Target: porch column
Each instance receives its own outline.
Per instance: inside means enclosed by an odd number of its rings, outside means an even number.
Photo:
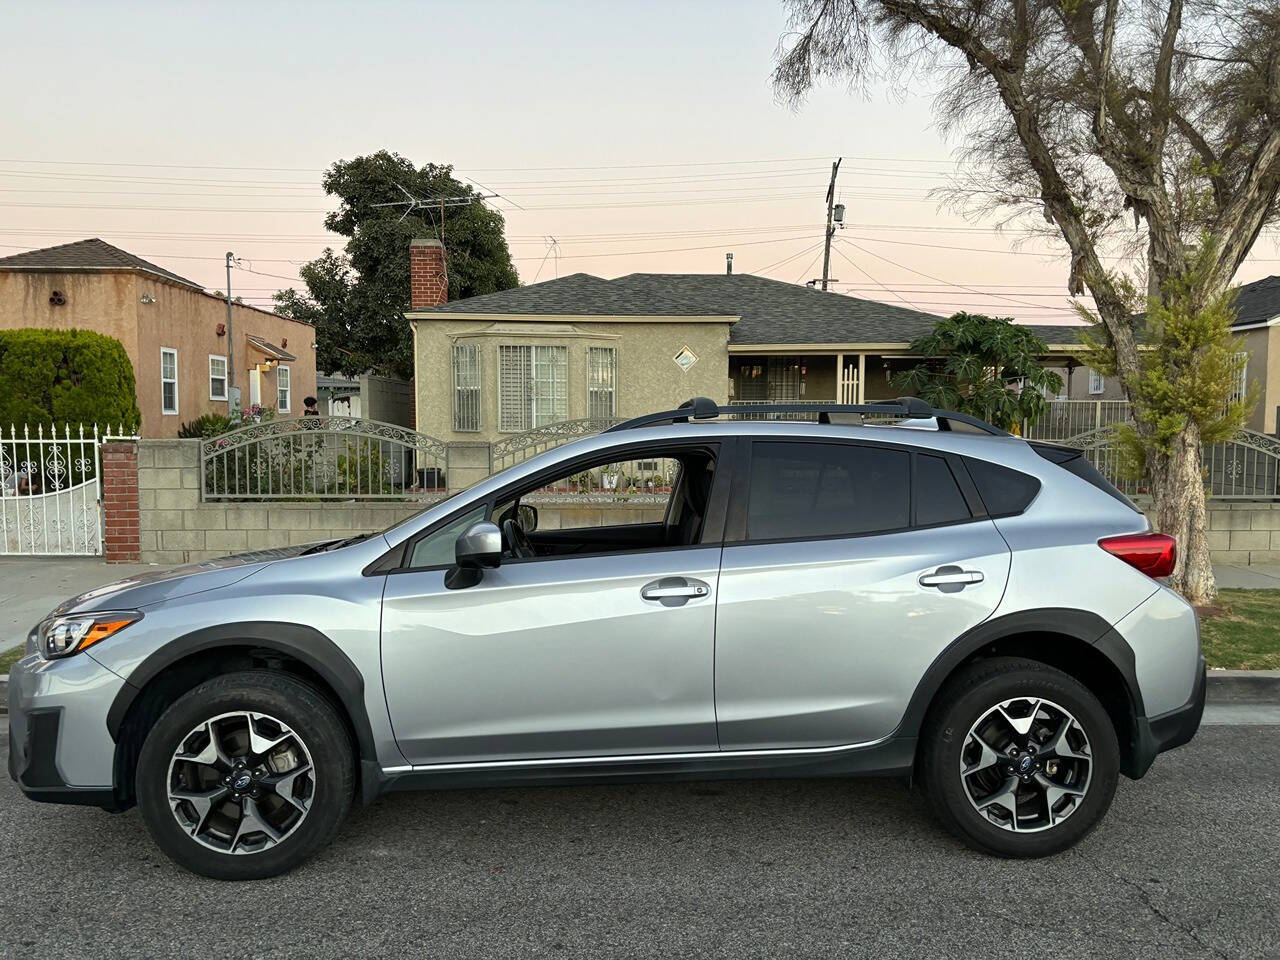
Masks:
[[[835,402],[838,404],[844,403],[844,392],[843,388],[844,368],[844,353],[839,351],[836,355],[836,395]]]
[[[865,385],[866,365],[865,361],[866,357],[865,353],[858,353],[858,368],[857,397],[856,402],[860,404],[865,403]]]

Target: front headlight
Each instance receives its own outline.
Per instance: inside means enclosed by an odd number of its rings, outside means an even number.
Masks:
[[[109,637],[142,618],[141,611],[110,611],[57,617],[42,623],[38,629],[39,645],[42,655],[49,659],[69,656],[83,650]]]

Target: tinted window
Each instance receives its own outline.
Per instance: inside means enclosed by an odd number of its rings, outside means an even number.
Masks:
[[[906,528],[909,524],[910,455],[903,451],[839,444],[761,442],[753,444],[748,502],[747,539],[776,539],[858,534]]]
[[[1033,476],[983,461],[966,458],[965,463],[989,515],[995,517],[1012,515],[1024,511],[1040,490],[1040,481]]]
[[[482,504],[474,509],[450,522],[445,526],[419,540],[414,544],[408,565],[412,568],[452,565],[455,560],[455,544],[458,537],[472,524],[484,519],[486,506]]]
[[[930,455],[918,455],[916,463],[916,524],[925,525],[959,522],[970,518],[971,514],[966,501],[948,463],[944,458]]]

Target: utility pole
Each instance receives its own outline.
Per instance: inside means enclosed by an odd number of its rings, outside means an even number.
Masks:
[[[228,352],[227,369],[227,391],[229,407],[229,412],[233,404],[233,394],[235,383],[235,361],[234,357],[235,349],[233,322],[231,282],[231,271],[235,258],[233,252],[228,251],[225,258],[226,262],[226,296]]]
[[[825,245],[821,288],[825,293],[828,289],[830,258],[832,240],[836,229],[833,217],[834,213],[834,198],[837,175],[842,158],[837,158],[832,165],[831,178],[826,196],[827,210],[825,237]]]

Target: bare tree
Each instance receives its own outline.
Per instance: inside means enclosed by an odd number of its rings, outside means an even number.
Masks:
[[[892,72],[925,67],[944,80],[937,107],[945,128],[968,138],[966,193],[990,210],[993,203],[1015,214],[1036,213],[1068,246],[1071,258],[1067,287],[1070,295],[1092,294],[1104,350],[1135,408],[1136,433],[1158,529],[1176,536],[1181,549],[1173,585],[1193,602],[1206,603],[1216,595],[1207,542],[1202,446],[1243,417],[1227,403],[1230,377],[1223,372],[1227,288],[1265,225],[1276,218],[1280,176],[1280,3],[1220,0],[786,0],[794,32],[782,38],[774,79],[781,95],[798,102],[816,82],[839,79],[857,85]],[[1149,309],[1144,317],[1127,279],[1105,268],[1103,252],[1138,231],[1142,234]],[[1181,402],[1169,385],[1192,385],[1201,395]],[[1200,329],[1204,349],[1188,349],[1187,328]]]

